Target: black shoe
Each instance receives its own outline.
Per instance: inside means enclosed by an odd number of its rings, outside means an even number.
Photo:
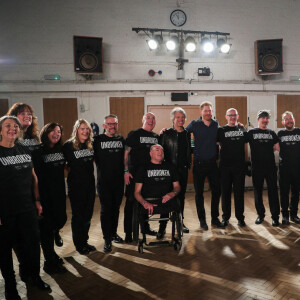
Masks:
[[[5,299],[8,300],[20,300],[21,298],[18,293],[17,289],[16,288],[13,290],[5,290]]]
[[[86,255],[89,254],[90,250],[85,246],[84,246],[80,248],[75,249],[82,255]]]
[[[224,224],[222,222],[221,223],[217,217],[215,220],[214,218],[211,222],[211,225],[216,226],[218,228],[224,228]]]
[[[208,230],[208,226],[205,220],[200,220],[200,227],[204,230]]]
[[[189,229],[183,224],[183,233],[189,233]]]
[[[64,263],[63,259],[62,258],[58,256],[56,252],[54,252],[54,258],[57,264],[63,265]]]
[[[149,227],[145,229],[144,232],[144,233],[148,235],[155,236],[157,235],[157,231],[154,230]]]
[[[43,269],[45,272],[51,275],[52,274],[62,274],[67,272],[67,269],[63,266],[55,261],[56,262],[50,263],[49,263],[46,261],[45,261]]]
[[[112,251],[112,245],[110,240],[105,240],[104,247],[104,253],[108,253]]]
[[[282,220],[282,225],[289,225],[290,224],[289,219],[288,217],[283,217]]]
[[[54,238],[56,246],[61,247],[63,246],[63,240],[59,233],[59,230],[55,231],[55,233]]]
[[[228,220],[221,220],[223,221],[219,223],[223,226],[221,227],[225,227],[228,226],[229,222]]]
[[[124,242],[122,238],[117,234],[117,233],[113,235],[112,238],[112,242],[119,243],[123,243]]]
[[[247,226],[246,225],[245,221],[243,220],[238,220],[238,226],[243,227]]]
[[[32,280],[32,285],[36,287],[41,290],[46,291],[50,291],[51,289],[49,285],[42,280],[40,276],[37,277]]]
[[[300,224],[300,219],[297,215],[295,216],[290,216],[290,220],[297,224]]]
[[[255,224],[260,224],[264,221],[264,217],[262,217],[258,216],[255,222]]]
[[[165,227],[160,227],[157,233],[156,238],[158,240],[160,240],[164,238],[165,234],[166,230],[165,232]]]
[[[95,246],[91,245],[87,243],[86,243],[85,247],[90,251],[88,252],[96,251],[96,250]]]
[[[272,220],[272,226],[277,227],[279,226],[279,221],[277,220]]]
[[[126,234],[125,237],[125,243],[132,243],[133,241],[132,234]]]

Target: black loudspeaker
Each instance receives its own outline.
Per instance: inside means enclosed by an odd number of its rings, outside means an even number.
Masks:
[[[257,40],[254,45],[255,51],[255,70],[257,75],[265,75],[278,74],[283,72],[282,51],[282,43],[283,39],[272,39],[268,40]]]
[[[188,93],[171,93],[171,101],[188,101]]]
[[[73,40],[74,50],[74,68],[75,72],[80,73],[85,73],[90,74],[101,73],[103,72],[102,49],[102,38],[93,37],[74,36]]]

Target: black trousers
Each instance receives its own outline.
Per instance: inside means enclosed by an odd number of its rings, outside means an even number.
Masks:
[[[185,202],[185,195],[187,186],[188,174],[188,170],[187,166],[179,166],[178,168],[177,166],[177,171],[179,178],[179,182],[181,189],[178,195],[177,196],[180,202],[180,206],[182,215],[183,217]]]
[[[135,182],[131,179],[131,181],[129,185],[126,185],[126,192],[125,190],[126,202],[124,208],[124,232],[127,234],[132,234],[133,230],[132,226],[133,212],[133,208],[136,202],[134,195]]]
[[[231,214],[231,199],[232,189],[233,189],[235,209],[235,215],[238,220],[244,220],[244,194],[245,178],[244,165],[240,166],[220,166],[221,182],[222,205],[223,215],[223,220],[229,221]]]
[[[40,256],[39,233],[38,222],[35,210],[1,219],[2,225],[0,225],[0,268],[6,285],[10,287],[15,286],[16,283],[15,279],[15,275],[13,267],[12,250],[13,246],[17,243],[20,257],[22,257],[22,262],[24,269],[30,274],[25,274],[34,278],[38,277],[40,272]]]
[[[101,225],[103,236],[105,240],[111,240],[112,237],[117,231],[119,216],[119,211],[124,191],[124,181],[117,183],[118,182],[110,183],[104,182],[97,187],[98,193],[100,200],[101,206],[100,217]]]
[[[292,166],[283,164],[279,168],[279,173],[280,195],[280,199],[282,212],[282,216],[289,218],[289,215],[293,216],[297,216],[299,197],[300,173],[299,175],[300,166],[296,165]],[[289,202],[289,195],[291,189],[291,198]],[[290,212],[288,211],[290,207]]]
[[[77,191],[72,188],[72,192],[69,192],[69,196],[72,210],[72,218],[71,223],[73,242],[76,248],[76,249],[80,249],[85,246],[89,238],[88,234],[90,226],[90,223],[93,213],[95,197],[95,186],[85,186]]]
[[[207,176],[210,185],[212,197],[211,198],[211,214],[212,220],[218,219],[219,213],[220,191],[220,182],[219,169],[215,161],[202,161],[194,160],[193,173],[194,179],[195,195],[195,199],[199,221],[205,220],[204,195],[203,197],[205,179]]]
[[[264,179],[266,180],[268,191],[268,197],[271,214],[273,220],[278,220],[280,212],[279,201],[277,187],[277,171],[275,166],[271,168],[260,169],[254,168],[252,170],[252,177],[254,190],[255,204],[256,209],[258,214],[261,218],[265,218],[265,208],[263,202],[263,189]]]

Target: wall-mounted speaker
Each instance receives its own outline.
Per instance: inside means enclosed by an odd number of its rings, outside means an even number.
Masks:
[[[271,39],[267,40],[259,40],[255,41],[254,45],[255,53],[255,70],[257,75],[265,75],[278,74],[283,72],[282,51],[282,39]]]
[[[96,37],[73,36],[74,60],[74,68],[75,72],[80,73],[85,73],[90,74],[101,73],[103,72],[102,49],[102,38]]]
[[[188,101],[188,93],[171,93],[171,101]]]

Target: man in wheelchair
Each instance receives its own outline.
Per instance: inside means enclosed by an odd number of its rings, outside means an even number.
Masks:
[[[161,214],[160,218],[165,220],[160,221],[159,229],[157,235],[158,240],[163,239],[168,220],[169,212],[176,211],[180,211],[179,203],[178,203],[176,195],[180,192],[180,186],[175,167],[171,164],[164,161],[164,151],[161,145],[156,144],[151,146],[150,151],[151,162],[147,165],[141,168],[136,175],[135,191],[134,195],[136,200],[141,204],[140,222],[141,228],[141,232],[144,233],[144,227],[143,229],[144,222],[148,217],[148,215]]]

